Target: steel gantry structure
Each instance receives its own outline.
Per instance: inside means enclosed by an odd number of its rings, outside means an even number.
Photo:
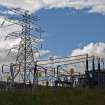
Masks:
[[[36,53],[40,53],[37,51],[39,50],[38,46],[39,48],[38,44],[42,41],[41,37],[41,33],[44,32],[41,28],[37,23],[38,23],[39,18],[36,16],[33,17],[29,12],[30,11],[19,9],[21,8],[15,8],[11,9],[8,9],[11,11],[16,14],[20,18],[16,20],[12,20],[7,18],[5,18],[5,21],[3,21],[1,25],[2,25],[3,28],[3,23],[4,25],[6,20],[7,21],[11,23],[11,24],[8,25],[8,26],[16,24],[17,25],[22,29],[18,31],[14,31],[10,33],[6,36],[5,40],[17,38],[21,38],[20,39],[19,45],[14,47],[10,49],[9,48],[9,52],[8,56],[12,51],[12,50],[16,50],[17,51],[15,55],[16,61],[16,62],[11,63],[10,66],[11,78],[12,82],[18,81],[19,82],[23,82],[25,87],[26,84],[33,83],[35,85],[36,78],[35,77],[36,73],[35,68],[35,58],[34,54]],[[36,36],[37,33],[38,35],[39,33],[40,37]]]

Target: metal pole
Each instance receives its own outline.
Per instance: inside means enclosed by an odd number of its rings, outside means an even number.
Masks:
[[[94,61],[94,57],[93,55],[92,65],[93,73],[95,70],[95,65]]]
[[[85,70],[87,82],[87,86],[89,86],[90,81],[89,74],[88,61],[88,54],[86,54],[86,72]]]
[[[86,72],[90,71],[89,70],[88,65],[88,54],[86,54]]]
[[[100,58],[98,58],[98,70],[100,73]]]
[[[33,83],[34,89],[36,86],[36,80],[37,76],[36,78],[37,66],[37,61],[35,62],[34,75]]]
[[[13,67],[13,63],[11,63],[10,66],[11,78],[11,88],[14,88],[14,74]]]

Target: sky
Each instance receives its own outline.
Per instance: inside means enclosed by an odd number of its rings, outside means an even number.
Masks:
[[[76,48],[81,48],[89,44],[90,43],[92,43],[105,42],[105,16],[101,14],[97,13],[88,13],[84,10],[81,10],[77,11],[72,9],[66,8],[62,8],[64,9],[60,9],[42,10],[41,10],[36,13],[40,16],[41,20],[40,19],[43,29],[45,29],[47,35],[45,38],[44,46],[52,52],[52,54],[60,56],[67,56]]]
[[[10,11],[8,11],[8,8],[19,8],[29,10],[30,14],[34,15],[38,15],[40,18],[40,23],[45,32],[43,35],[44,42],[43,43],[43,50],[39,52],[43,55],[54,56],[58,57],[75,55],[87,53],[91,55],[96,55],[101,56],[101,55],[105,57],[105,0],[7,0],[0,0],[0,20],[1,24],[3,20],[6,16],[10,16],[15,15]],[[8,29],[1,29],[2,33],[0,36],[0,63],[10,62],[14,60],[9,57],[5,56],[7,55],[6,51],[12,47],[13,47],[19,44],[19,39],[13,40],[9,40],[5,41],[3,38],[7,33],[7,31],[12,31],[17,29],[15,29],[16,25],[15,27],[11,27]]]

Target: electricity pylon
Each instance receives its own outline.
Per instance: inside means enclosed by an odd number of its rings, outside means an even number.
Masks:
[[[20,79],[24,84],[31,83],[33,82],[35,85],[35,80],[38,80],[35,78],[37,78],[35,74],[36,72],[35,61],[34,54],[37,53],[38,53],[38,45],[41,41],[41,38],[39,38],[32,34],[37,34],[41,35],[42,32],[44,32],[41,28],[41,27],[37,25],[37,21],[40,19],[37,17],[32,17],[29,13],[28,11],[24,11],[18,8],[17,9],[13,9],[10,11],[12,11],[17,14],[15,15],[21,16],[22,20],[17,22],[12,21],[8,19],[5,19],[8,21],[12,23],[12,24],[16,24],[20,26],[21,26],[22,30],[20,31],[13,32],[8,34],[6,38],[6,39],[11,38],[21,38],[21,40],[18,47],[11,48],[13,49],[11,50],[15,49],[16,50],[17,48],[16,62],[13,64],[12,65],[13,68],[11,72],[12,72],[12,78],[14,82],[16,78]],[[3,23],[4,25],[4,22]]]

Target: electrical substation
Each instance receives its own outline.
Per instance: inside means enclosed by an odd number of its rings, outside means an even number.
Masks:
[[[14,9],[9,10],[11,11],[17,15],[17,19],[19,17],[20,20],[16,21],[12,21],[12,20],[7,18],[2,22],[1,26],[2,28],[4,23],[5,25],[5,21],[11,22],[11,26],[15,24],[22,28],[21,29],[20,31],[14,31],[8,34],[5,38],[5,40],[11,39],[15,39],[19,38],[21,39],[19,45],[12,48],[8,50],[8,56],[10,56],[12,51],[16,51],[15,55],[15,61],[10,63],[11,64],[3,64],[1,68],[0,75],[0,90],[19,89],[30,88],[34,88],[42,86],[62,87],[66,87],[77,88],[79,87],[84,88],[88,87],[91,88],[97,87],[101,88],[105,88],[105,58],[94,56],[90,56],[87,54],[80,55],[76,56],[67,57],[55,58],[51,57],[47,60],[36,59],[34,56],[35,53],[39,53],[40,47],[39,42],[40,44],[42,40],[41,35],[44,31],[42,29],[37,23],[38,23],[39,19],[37,16],[31,16],[28,11],[22,10],[18,8]],[[35,35],[39,35],[39,37],[37,36]],[[82,72],[79,71],[84,71]]]

